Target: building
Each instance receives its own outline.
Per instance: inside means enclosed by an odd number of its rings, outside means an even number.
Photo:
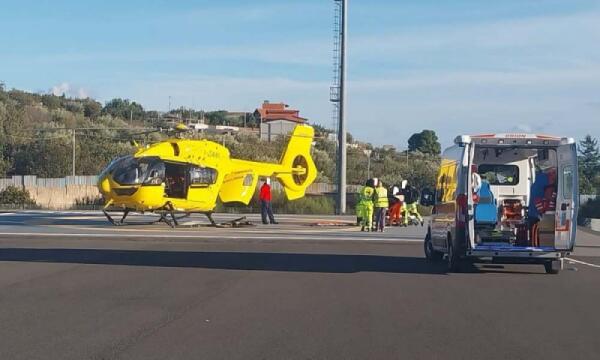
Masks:
[[[296,125],[303,124],[308,120],[299,116],[299,110],[288,109],[288,105],[281,103],[271,103],[268,101],[264,101],[261,108],[255,110],[254,117],[259,120],[260,126],[260,136],[261,140],[271,141],[282,135],[286,135],[292,132]]]

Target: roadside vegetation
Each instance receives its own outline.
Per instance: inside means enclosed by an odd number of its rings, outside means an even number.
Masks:
[[[51,178],[69,176],[72,171],[73,129],[75,129],[75,139],[76,175],[97,175],[113,158],[134,152],[133,140],[140,144],[150,143],[167,138],[167,132],[151,132],[152,129],[168,128],[167,120],[180,117],[193,118],[203,118],[208,124],[217,125],[245,126],[256,129],[258,124],[252,113],[233,117],[223,110],[207,112],[190,109],[176,109],[167,114],[145,110],[141,104],[125,99],[112,99],[104,105],[92,99],[76,99],[48,94],[31,93],[15,89],[7,90],[0,84],[0,177],[9,177],[13,175],[34,175]],[[348,184],[363,184],[367,177],[367,157],[363,150],[371,149],[370,175],[382,178],[385,183],[392,184],[407,179],[417,187],[432,187],[439,162],[440,145],[434,131],[426,131],[411,136],[409,151],[398,151],[392,146],[376,147],[355,139],[349,134],[349,143],[354,144],[348,150]],[[288,139],[283,138],[272,142],[260,141],[255,134],[246,132],[233,135],[209,135],[197,134],[192,136],[211,139],[228,147],[234,157],[260,161],[278,161]],[[314,125],[317,134],[313,154],[319,173],[317,181],[331,183],[335,181],[336,143],[327,136],[333,132],[320,125]]]
[[[284,193],[279,191],[272,191],[272,206],[275,214],[313,214],[326,215],[335,213],[335,198],[331,195],[308,195],[303,198],[292,201],[287,200]],[[219,204],[216,210],[217,212],[240,213],[255,213],[260,212],[260,205],[257,192],[248,206],[239,203],[223,204]],[[352,214],[352,207],[348,210]]]
[[[597,198],[589,201],[584,204],[582,204],[580,210],[579,215],[580,219],[587,219],[591,218],[600,219],[600,197]]]
[[[134,152],[133,140],[139,144],[152,143],[168,137],[168,122],[180,118],[204,119],[207,124],[238,126],[256,130],[259,124],[252,113],[230,113],[224,110],[208,111],[181,108],[165,113],[146,110],[142,104],[125,99],[113,99],[104,104],[90,98],[77,99],[49,94],[32,93],[14,89],[8,91],[0,81],[0,177],[9,177],[13,175],[35,175],[39,177],[56,178],[70,175],[72,170],[73,130],[75,134],[76,175],[97,175],[113,158]],[[362,185],[369,175],[380,178],[387,184],[398,184],[405,179],[418,189],[433,188],[440,161],[441,146],[435,131],[424,130],[409,137],[406,141],[407,150],[400,151],[393,145],[374,146],[348,134],[347,178],[348,184]],[[210,135],[198,133],[189,136],[209,139],[227,146],[234,157],[259,161],[278,161],[288,139],[282,138],[272,142],[261,141],[254,130],[230,135]],[[597,139],[588,136],[580,142],[580,189],[582,194],[600,194],[600,155]],[[333,131],[314,123],[316,134],[313,156],[319,172],[316,182],[335,183],[336,142],[331,139]],[[333,211],[333,199],[327,196],[306,198],[292,202],[281,201],[276,194],[274,206],[284,211],[303,213],[329,213]],[[370,165],[365,150],[370,150]]]

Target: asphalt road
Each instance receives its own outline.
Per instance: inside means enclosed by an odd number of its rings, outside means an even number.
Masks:
[[[422,255],[422,228],[392,229],[384,234],[362,233],[345,226],[308,226],[315,223],[337,225],[352,218],[279,217],[280,225],[230,229],[199,228],[169,229],[164,225],[109,227],[98,213],[42,213],[0,214],[0,359],[430,359],[598,359],[600,352],[600,311],[600,267],[600,236],[581,232],[578,241],[580,246],[560,275],[546,275],[542,266],[522,265],[499,266],[481,265],[459,274],[447,274],[443,265],[426,263]]]

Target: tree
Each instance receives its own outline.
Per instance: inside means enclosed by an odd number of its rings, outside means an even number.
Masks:
[[[600,150],[598,147],[598,141],[587,134],[584,140],[580,141],[579,152],[580,187],[580,193],[593,194],[598,192],[600,187]]]
[[[84,110],[84,116],[85,116],[91,119],[94,119],[99,116],[102,110],[102,105],[98,102],[92,99],[88,98],[89,99],[84,100],[84,106],[83,104]]]
[[[597,139],[592,138],[590,134],[585,136],[584,140],[580,141],[579,152],[579,164],[581,168],[584,175],[585,176],[590,179],[596,176],[600,170],[600,151],[598,147],[598,143]]]
[[[432,130],[424,130],[420,133],[416,133],[411,136],[408,141],[408,148],[410,152],[419,151],[425,154],[435,155],[439,155],[441,152],[441,145],[438,140],[436,133]]]
[[[46,94],[41,96],[42,104],[47,107],[47,108],[52,110],[55,109],[62,107],[62,103],[64,99],[64,97],[54,96],[56,95],[50,94]]]
[[[220,111],[214,111],[205,113],[205,118],[208,119],[208,123],[211,125],[227,125],[227,111],[223,110],[218,110]]]
[[[131,101],[127,99],[115,98],[106,103],[103,109],[102,108],[102,113],[111,115],[114,117],[119,117],[128,120],[131,118],[135,120],[139,120],[143,119],[145,114],[144,109],[140,104]]]

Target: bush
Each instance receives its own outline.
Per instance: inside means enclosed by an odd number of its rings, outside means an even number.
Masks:
[[[591,200],[584,204],[580,207],[579,216],[580,219],[584,219],[591,218],[600,219],[600,197],[597,198],[592,200]]]
[[[286,199],[284,194],[278,193],[273,195],[273,206],[274,210],[280,213],[293,214],[306,214],[325,215],[334,214],[335,208],[335,202],[333,198],[325,195],[315,196],[306,196],[296,200],[290,201]]]
[[[0,192],[0,204],[7,205],[35,205],[35,201],[31,197],[28,191],[23,189],[18,188],[13,186],[9,186]]]

